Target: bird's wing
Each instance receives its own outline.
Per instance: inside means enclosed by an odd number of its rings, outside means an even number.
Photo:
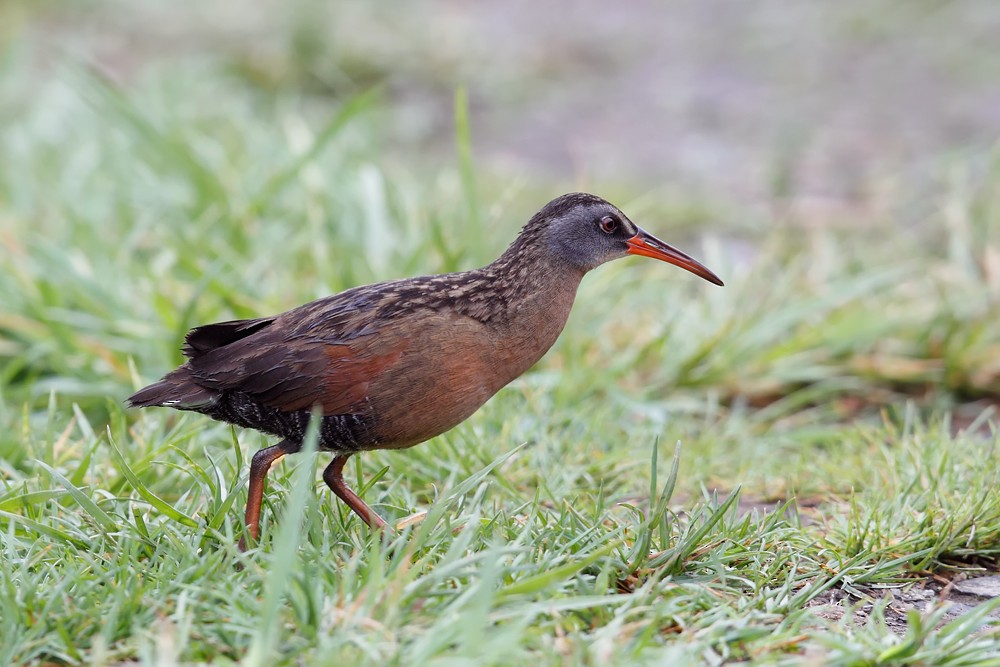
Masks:
[[[185,342],[182,349],[183,354],[190,359],[194,359],[214,349],[228,345],[247,337],[271,325],[276,317],[228,321],[201,326],[190,330],[185,337]]]
[[[244,392],[264,404],[285,411],[296,411],[320,405],[325,415],[346,414],[358,410],[367,398],[370,383],[380,374],[399,360],[406,346],[405,341],[381,333],[372,324],[376,302],[364,299],[329,298],[309,304],[274,318],[210,325],[192,331],[188,338],[188,347],[220,341],[224,344],[197,353],[187,364],[198,385],[215,390]]]

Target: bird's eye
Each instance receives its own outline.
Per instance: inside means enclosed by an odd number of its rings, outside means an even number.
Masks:
[[[605,233],[610,234],[616,232],[619,226],[619,221],[615,218],[611,216],[605,216],[599,220],[600,229]]]

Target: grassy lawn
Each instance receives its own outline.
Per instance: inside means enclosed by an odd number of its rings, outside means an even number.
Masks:
[[[477,168],[460,112],[454,159],[418,161],[387,145],[385,91],[312,95],[293,88],[266,88],[224,58],[167,61],[116,84],[68,56],[40,64],[15,42],[0,69],[0,664],[186,664],[307,665],[608,664],[1000,665],[1000,598],[961,592],[970,579],[996,573],[1000,551],[1000,162],[956,155],[936,166],[934,195],[917,199],[904,190],[863,228],[819,223],[777,206],[749,223],[732,214],[695,226],[685,214],[726,208],[591,182],[640,225],[706,261],[728,284],[720,290],[668,266],[634,259],[603,267],[586,278],[566,331],[549,356],[455,430],[411,450],[356,456],[347,467],[352,486],[399,531],[376,535],[333,498],[318,476],[328,455],[309,453],[285,459],[269,476],[259,548],[238,553],[249,456],[270,441],[197,416],[165,410],[125,411],[123,398],[179,363],[182,334],[196,324],[274,313],[356,284],[475,267],[497,256],[535,209],[573,186],[555,180],[510,180]],[[912,225],[890,212],[905,209],[921,221]]]

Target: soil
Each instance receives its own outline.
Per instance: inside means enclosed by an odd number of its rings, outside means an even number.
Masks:
[[[947,603],[948,607],[941,625],[995,598],[1000,596],[1000,576],[992,574],[967,578],[964,574],[950,580],[941,575],[920,579],[896,588],[858,588],[865,598],[853,596],[841,589],[833,589],[811,601],[810,606],[817,615],[830,621],[840,621],[848,611],[853,613],[853,622],[861,626],[868,622],[876,603],[888,600],[884,613],[887,626],[898,634],[905,634],[907,627],[907,614],[912,610],[923,613],[936,604]],[[1000,610],[994,610],[989,616],[1000,620]]]

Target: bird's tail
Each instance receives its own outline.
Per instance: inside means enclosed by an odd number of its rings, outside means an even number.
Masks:
[[[128,407],[141,407],[164,406],[177,409],[198,410],[211,405],[219,400],[222,393],[199,385],[192,378],[189,367],[185,364],[165,376],[162,380],[141,389],[127,399]]]

